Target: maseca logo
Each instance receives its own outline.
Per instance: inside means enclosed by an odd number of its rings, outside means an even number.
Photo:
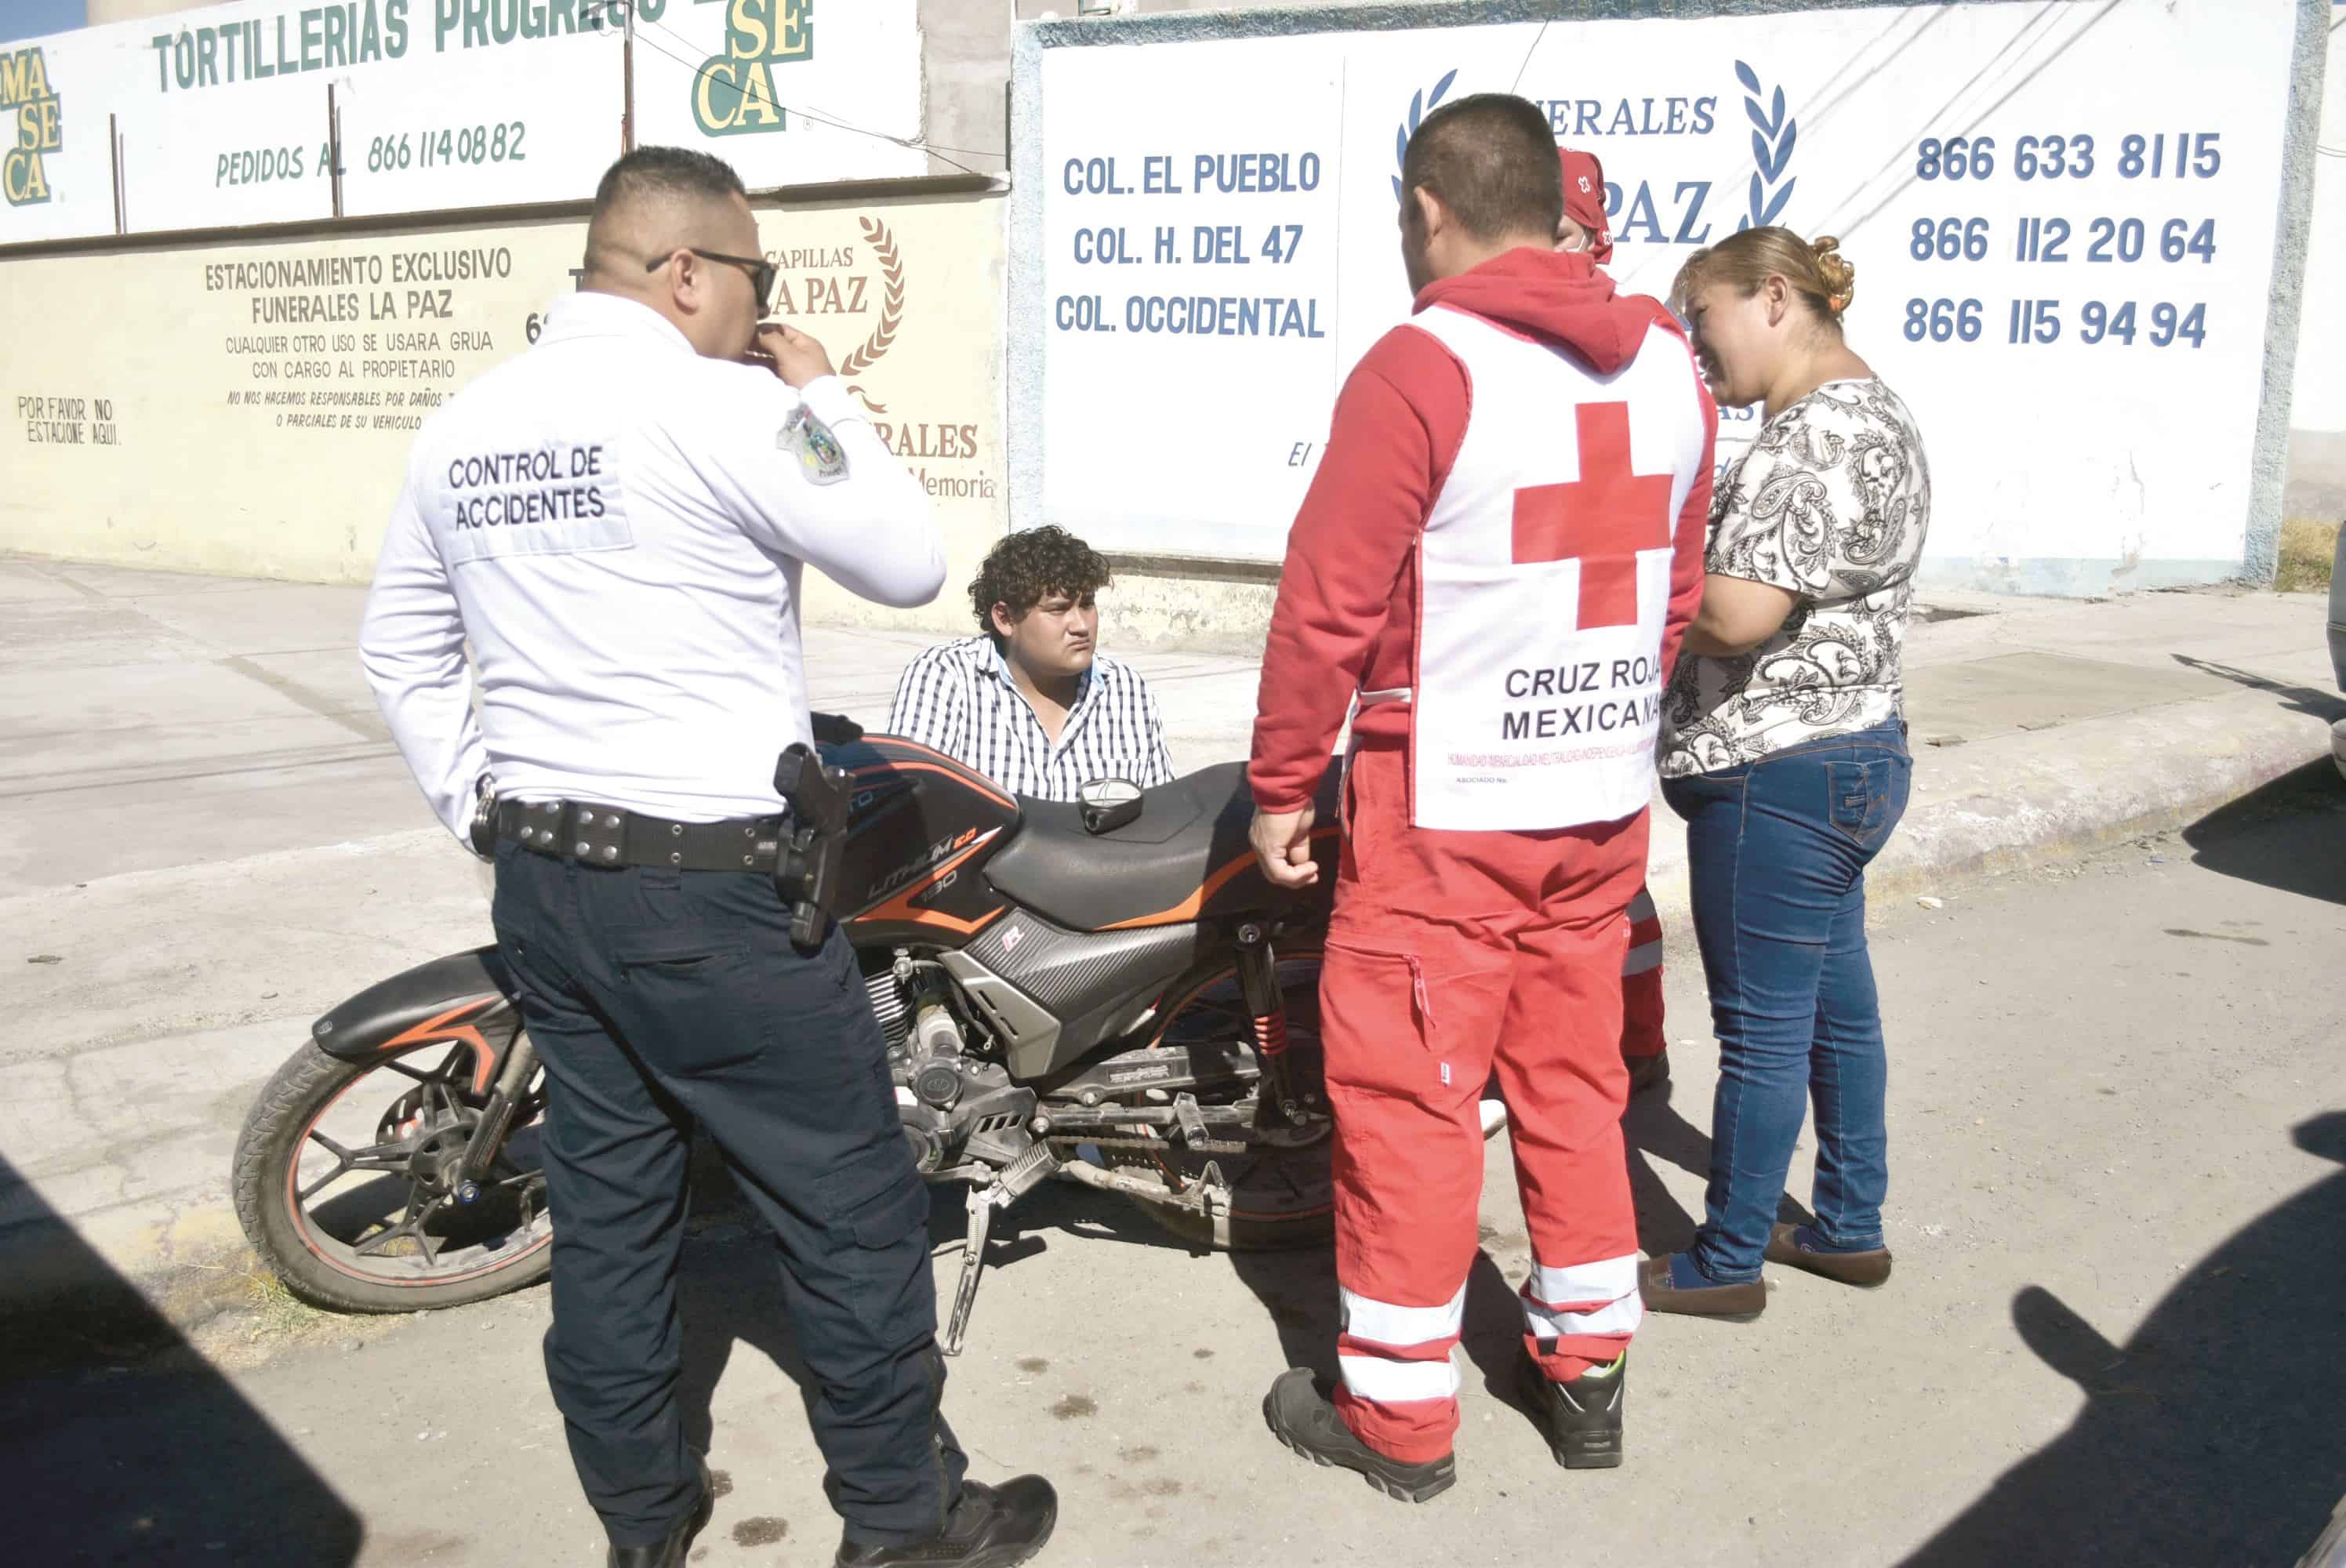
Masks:
[[[1778,222],[1797,184],[1788,170],[1797,144],[1797,127],[1780,87],[1767,90],[1755,68],[1739,60],[1734,68],[1751,132],[1752,171],[1747,188],[1719,190],[1713,179],[1642,179],[1633,186],[1607,180],[1604,199],[1612,238],[1617,243],[1707,244],[1734,202],[1742,202],[1733,223],[1734,231]],[[1708,137],[1719,129],[1719,97],[1713,95],[1659,98],[1532,98],[1546,114],[1558,144],[1600,152],[1609,163],[1617,157],[1604,144],[1618,137]],[[1427,115],[1448,96],[1459,74],[1454,68],[1413,96],[1396,132],[1395,199],[1402,191],[1398,172],[1410,137]]]
[[[728,6],[724,53],[703,63],[692,86],[694,117],[704,135],[718,136],[784,131],[785,113],[775,98],[771,70],[774,64],[809,59],[812,57],[811,0],[696,0],[696,4],[723,3]]]
[[[60,100],[49,79],[43,49],[34,46],[0,56],[0,110],[6,110],[15,134],[0,162],[0,191],[11,207],[41,203],[51,199],[45,157],[62,147]]]

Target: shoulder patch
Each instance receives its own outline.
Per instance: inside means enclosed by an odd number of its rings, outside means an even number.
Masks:
[[[794,453],[808,481],[819,484],[835,484],[848,478],[848,463],[844,452],[829,428],[801,403],[790,415],[778,433],[777,447]]]

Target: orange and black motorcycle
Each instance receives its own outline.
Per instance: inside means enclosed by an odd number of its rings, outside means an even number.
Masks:
[[[1147,792],[1117,779],[1088,787],[1079,805],[1013,798],[946,757],[904,739],[861,736],[824,748],[805,779],[835,803],[826,826],[816,810],[798,846],[821,869],[821,896],[798,904],[801,916],[838,919],[855,950],[888,1048],[905,1138],[928,1181],[967,1184],[968,1240],[944,1346],[960,1349],[993,1217],[1052,1176],[1120,1195],[1194,1244],[1233,1249],[1311,1245],[1328,1237],[1332,1185],[1319,1054],[1317,978],[1335,874],[1334,810],[1321,803],[1321,881],[1300,895],[1276,891],[1260,874],[1246,840],[1253,808],[1239,764],[1217,766]],[[429,962],[358,993],[316,1022],[311,1041],[276,1073],[246,1121],[234,1159],[235,1205],[250,1242],[293,1291],[318,1304],[354,1311],[403,1311],[474,1301],[534,1282],[546,1273],[553,1228],[538,1154],[545,1078],[494,945]]]

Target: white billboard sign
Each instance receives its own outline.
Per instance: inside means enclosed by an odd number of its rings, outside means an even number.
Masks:
[[[235,226],[334,217],[332,140],[339,115],[342,216],[362,217],[582,200],[623,147],[632,89],[635,142],[696,146],[728,158],[750,187],[924,174],[927,156],[917,148],[923,100],[916,0],[865,0],[817,9],[809,0],[237,0],[168,16],[105,25],[0,47],[0,110],[14,137],[0,161],[0,244],[116,233],[116,164],[120,165],[121,225],[128,233]]]
[[[1620,286],[1661,296],[1694,249],[1759,222],[1839,237],[1859,276],[1848,337],[1921,418],[1936,487],[1930,558],[1942,577],[2062,591],[2217,578],[2238,571],[2248,524],[2300,5],[2294,0],[2108,0],[2097,5],[1978,4],[1348,31],[1332,7],[1315,32],[1218,37],[1134,27],[1127,44],[1018,48],[1037,90],[1020,134],[1012,328],[1024,414],[1042,443],[1020,521],[1058,523],[1123,551],[1277,560],[1344,375],[1372,342],[1409,313],[1395,228],[1399,151],[1425,112],[1472,93],[1515,90],[1544,109],[1559,141],[1602,159]],[[1725,413],[1721,453],[1749,439],[1758,410]]]

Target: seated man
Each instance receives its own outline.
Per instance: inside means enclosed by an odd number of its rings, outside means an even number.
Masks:
[[[1155,701],[1139,674],[1096,651],[1096,592],[1111,582],[1107,562],[1086,544],[1059,527],[1046,526],[1008,534],[989,552],[968,592],[980,635],[933,647],[912,661],[899,680],[887,730],[945,753],[1014,794],[1069,803],[1088,780],[1121,777],[1148,789],[1171,781],[1173,772]]]
[[[1107,561],[1080,540],[1054,525],[1009,534],[988,554],[968,592],[982,635],[932,647],[914,659],[899,680],[886,731],[945,753],[1016,795],[1071,802],[1082,782],[1100,778],[1127,778],[1148,789],[1171,780],[1173,775],[1154,700],[1137,672],[1096,652],[1096,591],[1111,582]],[[1506,1125],[1506,1113],[1494,1086],[1481,1105],[1485,1136]]]

